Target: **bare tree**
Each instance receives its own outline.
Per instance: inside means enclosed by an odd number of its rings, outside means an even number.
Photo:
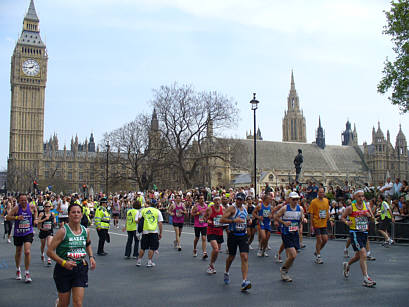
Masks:
[[[168,147],[167,160],[169,167],[178,171],[186,187],[191,187],[194,182],[198,167],[205,164],[209,158],[217,158],[224,159],[226,156],[224,150],[220,150],[220,146],[214,146],[213,132],[218,132],[224,128],[229,128],[233,126],[237,118],[238,111],[237,104],[232,100],[216,92],[196,92],[191,85],[186,85],[178,86],[176,83],[170,86],[163,86],[154,91],[154,97],[152,104],[157,112],[160,125],[160,131]]]

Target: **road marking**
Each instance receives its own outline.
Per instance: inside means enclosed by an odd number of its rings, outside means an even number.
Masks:
[[[123,234],[110,231],[107,233],[120,236],[128,237],[128,235],[127,234]],[[195,235],[194,233],[188,232],[182,232],[181,235],[187,234],[191,235]],[[174,231],[170,230],[164,230],[166,229],[162,230],[165,232],[174,233]],[[88,228],[90,229],[97,230],[94,228]]]

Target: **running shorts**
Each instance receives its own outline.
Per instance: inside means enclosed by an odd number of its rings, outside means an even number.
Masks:
[[[53,236],[53,230],[48,230],[46,231],[40,230],[39,234],[39,238],[42,239],[44,239],[48,237],[49,236]]]
[[[88,287],[88,264],[79,263],[78,265],[71,270],[67,270],[57,263],[55,267],[53,276],[56,286],[58,293],[64,293],[68,292],[74,287],[80,287],[84,288]]]
[[[368,234],[364,232],[356,231],[350,231],[351,244],[353,248],[354,251],[357,252],[361,250],[362,248],[366,248],[367,238],[368,240]]]
[[[239,248],[239,252],[242,253],[249,253],[249,249],[248,238],[247,234],[239,236],[231,233],[228,236],[227,240],[227,244],[229,255],[236,255],[237,250],[237,246]]]
[[[156,233],[147,233],[149,234],[144,234],[142,235],[141,244],[141,249],[144,250],[152,250],[154,251],[158,249],[159,247],[159,235]]]
[[[290,234],[281,234],[283,244],[285,249],[290,248],[294,248],[297,250],[301,249],[300,248],[299,241],[299,232],[297,231],[293,232],[288,233]]]
[[[17,246],[21,246],[25,243],[27,242],[32,243],[33,241],[34,236],[33,233],[32,233],[25,236],[13,236],[14,245]]]
[[[185,224],[181,223],[173,223],[173,227],[177,227],[181,229],[182,227],[183,229],[183,225]]]
[[[223,235],[207,234],[207,241],[210,242],[214,240],[218,242],[216,243],[222,244],[224,242]]]
[[[315,235],[328,235],[328,232],[326,227],[321,227],[323,228],[314,228]]]
[[[194,227],[195,235],[195,237],[206,236],[207,234],[207,227]]]

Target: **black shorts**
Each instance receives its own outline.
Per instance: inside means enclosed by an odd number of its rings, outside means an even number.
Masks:
[[[246,228],[256,228],[257,224],[258,224],[258,220],[257,219],[253,219],[251,224],[247,226],[249,227]]]
[[[182,223],[173,223],[173,227],[177,227],[181,229],[182,229],[184,224]]]
[[[314,228],[315,234],[316,235],[328,235],[328,232],[326,227],[322,227],[324,228]]]
[[[68,217],[59,217],[58,221],[60,222],[58,223],[63,223],[61,222],[68,223],[69,222]]]
[[[391,230],[391,219],[387,218],[384,218],[386,219],[380,221],[379,226],[379,230],[388,231],[390,234]]]
[[[44,239],[48,237],[49,236],[53,236],[53,230],[48,230],[46,231],[40,230],[39,234],[39,238],[42,239]]]
[[[223,235],[209,234],[207,234],[207,241],[210,242],[214,240],[217,241],[218,244],[222,244],[224,242]]]
[[[290,248],[294,248],[297,250],[301,249],[300,248],[299,243],[299,232],[297,231],[293,232],[288,233],[290,234],[281,234],[283,244],[285,249]]]
[[[227,240],[227,244],[229,255],[236,255],[237,250],[237,246],[239,248],[239,252],[242,253],[249,253],[249,249],[248,238],[247,234],[239,236],[231,233],[228,236]]]
[[[142,236],[141,243],[141,249],[144,250],[152,250],[154,251],[158,249],[159,247],[159,237],[158,233],[151,233],[147,234],[143,234]]]
[[[112,213],[112,217],[118,217],[119,219],[119,215],[121,214],[117,213]]]
[[[207,227],[194,227],[195,235],[195,237],[206,236],[207,234]]]
[[[65,293],[70,291],[74,287],[80,287],[84,288],[88,287],[88,265],[81,263],[71,270],[64,269],[61,265],[57,264],[55,265],[53,277],[56,285],[57,291],[60,293]]]
[[[25,243],[27,242],[31,243],[33,242],[34,234],[32,233],[25,236],[13,236],[14,244],[16,246],[21,246]]]
[[[367,238],[368,240],[368,234],[363,232],[357,231],[350,231],[351,244],[353,248],[354,251],[357,252],[361,250],[362,248],[366,248]]]

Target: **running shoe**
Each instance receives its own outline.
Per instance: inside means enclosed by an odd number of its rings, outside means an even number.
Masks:
[[[281,258],[277,252],[275,255],[274,253],[274,258],[276,263],[282,263],[283,262]]]
[[[257,255],[258,257],[262,257],[263,255],[263,251],[262,250],[258,250]]]
[[[156,266],[155,262],[154,264],[150,259],[146,265],[146,267],[152,267]]]
[[[216,274],[216,272],[215,268],[209,265],[209,266],[206,272],[211,275],[212,274]]]
[[[349,256],[348,249],[344,249],[344,258],[349,258]]]
[[[154,254],[158,256],[159,256],[159,250],[155,250]],[[136,257],[135,256],[135,258],[136,258]]]
[[[363,281],[363,284],[362,285],[366,287],[373,287],[376,283],[373,282],[369,277],[365,277]]]
[[[58,296],[55,302],[55,307],[58,307],[59,301],[59,299]]]
[[[51,266],[52,263],[50,258],[48,258],[47,263],[48,266]]]
[[[135,259],[139,258],[136,256],[131,257],[134,259]]]
[[[269,253],[268,255],[267,251],[264,251],[263,256],[265,257],[269,257]]]
[[[367,260],[370,261],[375,261],[376,259],[376,258],[370,255],[367,255]]]
[[[136,263],[136,266],[140,267],[141,265],[141,259],[138,259]]]
[[[181,246],[179,246],[177,247],[178,251],[181,251],[182,250]]]
[[[194,251],[193,249],[193,257],[197,257],[198,255],[196,248]]]
[[[271,247],[268,243],[267,249],[270,250],[271,250]]]
[[[16,280],[21,280],[22,279],[21,272],[22,271],[18,270],[16,272]]]
[[[249,248],[249,250],[254,250],[254,249],[250,243]]]
[[[9,243],[11,243],[11,240],[9,239],[6,241]]]
[[[304,249],[306,246],[307,245],[303,244],[299,247],[302,249]]]
[[[44,254],[45,253],[42,253],[41,256],[41,261],[44,262],[44,257],[45,259]]]
[[[350,275],[350,269],[348,263],[349,262],[343,262],[343,274],[346,280],[347,279],[348,279]]]
[[[368,281],[372,282],[374,286],[375,284],[376,286],[376,282],[368,276],[367,275],[365,279]]]
[[[26,272],[25,275],[25,282],[28,283],[32,282],[31,276],[30,273]]]
[[[316,255],[315,263],[319,264],[323,264],[323,261],[319,255],[317,257]]]
[[[280,268],[281,279],[286,282],[292,282],[292,280],[290,276],[289,276],[287,271],[282,268]]]
[[[251,282],[248,280],[246,280],[242,282],[241,287],[241,291],[245,291],[251,288]]]
[[[226,285],[230,284],[230,282],[229,273],[226,273],[225,271],[224,276],[224,282]]]
[[[204,252],[202,258],[202,260],[204,260],[208,258],[208,256],[207,252]]]

